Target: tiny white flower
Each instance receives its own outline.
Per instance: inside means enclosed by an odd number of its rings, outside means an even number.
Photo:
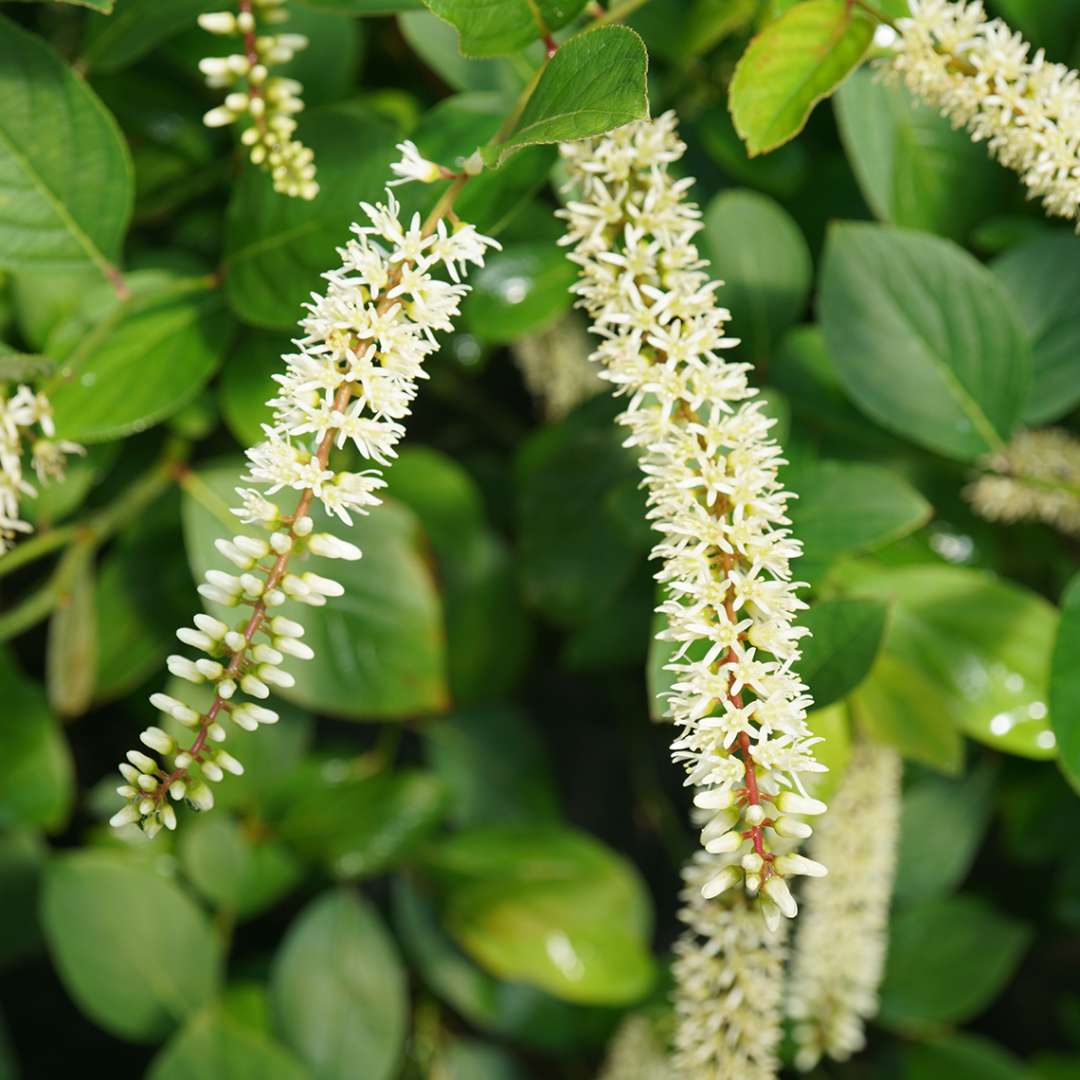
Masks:
[[[401,160],[390,165],[397,178],[389,183],[394,186],[413,181],[431,183],[443,178],[443,170],[435,163],[423,158],[415,144],[407,139],[396,146],[402,155]]]

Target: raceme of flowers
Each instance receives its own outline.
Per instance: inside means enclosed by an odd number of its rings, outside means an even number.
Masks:
[[[632,1013],[623,1020],[609,1043],[606,1059],[596,1080],[669,1080],[670,1068],[665,1037],[657,1030],[659,1025],[645,1013]]]
[[[339,582],[291,565],[306,554],[351,561],[362,557],[358,546],[329,532],[315,530],[309,511],[315,501],[345,525],[379,503],[380,471],[393,457],[428,357],[437,350],[435,332],[449,330],[469,287],[461,280],[470,265],[482,266],[487,248],[499,246],[469,225],[423,227],[418,214],[403,224],[397,200],[389,192],[386,204],[361,204],[369,224],[352,226],[354,237],[339,251],[341,266],[325,274],[327,288],[309,302],[294,353],[285,356],[263,441],[247,451],[249,469],[236,516],[259,531],[216,541],[216,548],[232,569],[208,571],[198,591],[207,601],[238,613],[232,621],[201,613],[176,633],[181,642],[205,654],[196,660],[176,654],[166,660],[170,674],[195,684],[210,683],[215,693],[206,712],[160,692],[151,696],[152,705],[194,733],[192,743],[183,748],[163,729],[151,726],[139,736],[147,749],[161,755],[162,762],[138,749],[119,767],[125,782],[116,790],[127,802],[110,820],[115,827],[137,822],[149,836],[178,823],[171,801],[187,800],[197,810],[214,805],[209,785],[244,768],[224,747],[230,722],[247,731],[279,720],[276,712],[262,704],[274,687],[289,687],[295,681],[281,666],[286,657],[310,660],[313,651],[302,641],[304,625],[277,612],[288,599],[317,608],[344,591]],[[337,471],[330,462],[332,449],[351,445],[373,468]],[[294,511],[285,514],[267,497],[286,489],[298,493]]]
[[[521,338],[513,344],[512,349],[526,387],[541,404],[545,418],[554,421],[566,416],[577,405],[600,392],[604,388],[593,365],[589,364],[590,342],[577,318],[568,316],[547,329]]]
[[[795,1020],[796,1066],[809,1071],[825,1056],[842,1062],[865,1046],[864,1023],[878,1012],[877,992],[882,977],[888,941],[888,918],[895,868],[899,826],[901,759],[894,749],[866,742],[857,746],[828,812],[821,820],[809,845],[811,854],[831,867],[829,877],[807,881],[802,894],[803,907],[794,945],[787,1013]]]
[[[240,136],[252,162],[270,172],[275,190],[289,196],[312,200],[319,191],[313,152],[293,137],[297,127],[295,115],[303,110],[302,85],[294,79],[271,75],[271,69],[288,61],[309,43],[304,35],[293,33],[261,33],[266,26],[288,21],[285,0],[239,0],[238,11],[207,12],[198,17],[199,25],[209,33],[242,37],[242,51],[225,57],[207,57],[198,64],[210,87],[229,90],[223,104],[208,111],[203,120],[208,127],[220,127],[245,119],[247,124]]]
[[[1041,521],[1073,536],[1080,536],[1080,441],[1060,428],[1019,432],[1005,448],[986,457],[981,463],[987,471],[967,487],[965,494],[980,515],[990,520],[1010,523],[1022,520]]]
[[[736,890],[716,899],[703,894],[716,872],[723,872],[720,857],[699,851],[684,871],[683,909],[679,913],[687,928],[675,944],[672,971],[676,986],[675,999],[676,1027],[671,1063],[674,1074],[690,1080],[773,1080],[778,1072],[777,1049],[780,1043],[787,926],[786,920],[769,927],[745,892]]]
[[[20,385],[10,394],[0,385],[0,555],[13,547],[18,535],[33,532],[32,526],[20,517],[20,502],[23,497],[35,497],[37,492],[24,473],[24,457],[28,450],[33,471],[40,484],[63,478],[67,455],[86,453],[82,445],[69,441],[56,439],[51,405],[45,395],[26,385]]]
[[[1020,174],[1030,196],[1040,198],[1049,214],[1076,219],[1080,205],[1080,75],[1066,66],[1047,61],[1042,50],[1036,51],[1000,19],[987,19],[983,4],[934,0],[911,0],[911,17],[900,19],[891,65],[914,93],[936,107],[958,127],[966,127],[975,141],[985,141],[994,157]]]
[[[658,609],[668,620],[661,637],[675,644],[668,670],[676,676],[668,705],[678,729],[672,752],[697,790],[694,803],[709,815],[701,835],[712,873],[700,883],[706,897],[716,897],[741,881],[750,894],[762,894],[762,911],[770,921],[797,913],[788,880],[794,874],[822,875],[826,868],[795,853],[777,853],[785,838],[802,839],[812,832],[800,815],[820,814],[826,807],[807,793],[805,778],[824,769],[813,757],[814,738],[805,721],[810,698],[794,670],[802,631],[792,620],[801,607],[788,563],[802,550],[788,529],[787,494],[776,476],[781,450],[768,436],[772,423],[747,378],[748,365],[725,362],[720,354],[737,343],[723,334],[728,314],[714,299],[719,282],[710,281],[692,238],[701,227],[699,209],[683,198],[691,180],[674,178],[668,168],[684,151],[671,114],[621,128],[598,140],[563,145],[562,153],[578,192],[563,211],[572,258],[583,271],[575,289],[602,342],[594,354],[605,379],[630,400],[619,421],[628,429],[627,445],[638,449],[648,491],[649,517],[661,537],[653,552],[667,597]]]

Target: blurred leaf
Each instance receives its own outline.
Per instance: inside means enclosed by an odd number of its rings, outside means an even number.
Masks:
[[[440,710],[446,706],[445,649],[440,600],[421,549],[422,538],[413,514],[402,505],[388,500],[369,516],[358,518],[352,532],[338,524],[330,526],[321,508],[312,508],[316,531],[328,529],[360,544],[365,556],[355,563],[309,557],[302,567],[341,582],[347,591],[324,607],[313,608],[290,601],[279,610],[306,626],[305,640],[317,654],[312,661],[286,660],[283,667],[296,677],[296,685],[281,695],[312,710],[352,719],[393,719]],[[226,516],[242,469],[234,460],[215,463],[193,477],[200,500],[185,492],[183,507],[185,541],[194,577],[201,579],[207,569],[221,566],[222,560],[212,545],[216,538],[245,530],[239,523],[230,527],[203,503],[215,504]],[[210,605],[218,616],[234,623],[236,612]],[[291,507],[294,501],[283,495],[282,505]]]
[[[895,471],[882,466],[834,461],[806,461],[787,467],[784,472],[785,483],[797,496],[788,506],[793,535],[803,542],[803,558],[797,562],[798,573],[812,580],[820,576],[826,567],[841,555],[871,550],[903,537],[926,523],[933,511],[925,499]]]
[[[301,0],[305,5],[318,9],[341,11],[356,15],[379,15],[418,10],[422,8],[422,0]]]
[[[697,122],[696,132],[704,151],[735,182],[764,192],[778,199],[788,199],[800,192],[804,185],[809,167],[810,158],[806,147],[802,141],[789,142],[765,156],[750,157],[744,144],[736,131],[729,112],[724,106],[714,105],[702,111]],[[652,0],[646,10],[655,4],[657,0]]]
[[[703,252],[710,260],[713,276],[723,280],[726,286],[718,295],[721,303],[733,313],[726,332],[741,339],[745,350],[740,355],[756,360],[768,357],[785,330],[802,316],[809,296],[813,269],[809,250],[800,229],[783,208],[767,196],[752,191],[730,190],[715,196],[706,206]]]
[[[1060,767],[1072,786],[1080,793],[1080,665],[1076,662],[1080,654],[1080,575],[1073,578],[1062,597],[1060,622],[1053,650],[1049,680],[1049,706],[1051,720],[1058,747]]]
[[[1073,409],[1080,400],[1080,316],[1073,301],[1080,287],[1080,241],[1072,234],[1050,233],[1035,238],[1007,251],[992,263],[992,271],[1003,285],[1014,304],[1031,346],[1032,356],[1032,380],[1022,419],[1031,424],[1040,424],[1058,419]]]
[[[485,162],[496,167],[517,150],[530,145],[581,139],[597,135],[648,116],[646,87],[647,53],[641,38],[627,27],[608,25],[580,33],[562,45],[545,67],[536,86],[512,128],[498,145],[484,149]]]
[[[508,706],[488,706],[455,712],[428,723],[423,730],[426,758],[450,792],[452,821],[463,828],[493,822],[550,822],[558,818],[558,802],[549,757],[534,725],[520,709]]]
[[[935,1025],[962,1023],[981,1013],[1011,979],[1032,936],[1028,927],[1001,914],[984,901],[973,896],[959,895],[932,899],[900,911],[891,922],[888,957],[881,992],[880,1023],[895,1030],[917,1030]]]
[[[816,602],[798,620],[801,625],[809,628],[812,634],[801,641],[802,658],[798,665],[799,676],[807,683],[816,708],[822,708],[847,697],[864,679],[875,661],[883,639],[888,612],[887,605],[871,599],[840,598]]]
[[[85,1014],[116,1036],[133,1041],[156,1041],[213,996],[218,984],[220,959],[218,942],[206,917],[178,886],[131,858],[103,851],[85,851],[55,856],[47,868],[42,903],[42,918],[48,944],[65,987]]]
[[[212,815],[201,815],[185,823],[178,839],[180,863],[185,875],[205,898],[217,908],[243,918],[259,914],[289,893],[302,879],[303,871],[299,862],[282,844],[262,833],[257,825],[240,822],[226,813],[219,812]]]
[[[920,901],[950,892],[964,880],[974,860],[989,823],[997,771],[991,764],[982,764],[963,778],[943,778],[927,775],[908,786],[904,793],[900,823],[900,838],[894,891],[897,901],[902,904]]]
[[[306,1080],[310,1075],[289,1052],[266,1035],[258,1033],[215,1011],[209,1009],[196,1014],[170,1040],[153,1061],[147,1075],[147,1080]]]
[[[0,699],[4,704],[3,752],[0,756],[0,829],[18,825],[37,825],[50,830],[58,829],[67,819],[74,796],[73,765],[66,738],[49,710],[42,689],[20,671],[6,650],[0,650]]]
[[[490,825],[451,835],[430,851],[425,862],[440,882],[445,926],[468,954],[497,976],[527,982],[565,999],[582,1003],[621,1004],[639,1000],[652,985],[656,973],[648,945],[652,918],[648,894],[631,865],[586,834],[556,826]]]
[[[848,708],[842,704],[835,704],[821,708],[815,706],[807,715],[807,723],[813,736],[822,740],[814,749],[816,760],[828,770],[824,773],[815,773],[807,776],[807,784],[810,794],[828,804],[843,779],[853,752],[852,732]]]
[[[60,327],[53,336],[52,352],[63,364],[49,386],[57,430],[62,437],[84,442],[106,441],[142,431],[168,417],[192,399],[213,374],[228,343],[233,325],[219,291],[210,289],[204,280],[162,284],[104,311],[99,322],[76,340],[70,340],[70,331]]]
[[[729,105],[737,131],[745,141],[751,156],[765,153],[787,142],[802,130],[815,104],[830,94],[861,60],[873,37],[874,23],[866,14],[844,0],[808,0],[797,5],[769,25],[751,41],[734,71],[729,93]]]
[[[265,403],[274,394],[276,384],[271,381],[271,376],[283,370],[282,356],[294,352],[290,341],[285,334],[246,329],[224,365],[218,385],[220,407],[225,421],[238,444],[243,447],[255,445],[263,439],[262,425],[272,423],[273,410]]]
[[[41,271],[74,269],[91,262],[104,272],[118,256],[131,212],[133,198],[131,160],[119,129],[93,92],[46,43],[5,17],[0,15],[0,99],[4,102],[0,125],[0,267]]]
[[[759,5],[758,0],[693,0],[685,20],[681,43],[686,55],[694,57],[703,55],[731,35],[749,26],[757,12]]]
[[[3,898],[4,917],[0,922],[0,971],[37,953],[42,943],[42,935],[38,917],[40,885],[48,855],[48,848],[40,836],[29,828],[4,828],[0,833],[0,894]]]
[[[350,224],[360,216],[357,202],[382,200],[391,162],[397,159],[393,131],[369,112],[349,106],[317,108],[305,114],[299,137],[314,150],[319,172],[320,193],[313,201],[284,198],[274,192],[266,172],[247,163],[234,187],[226,216],[224,246],[225,293],[231,308],[246,322],[272,329],[290,329],[303,314],[301,307],[311,292],[322,289],[321,273],[338,262],[334,249],[348,240]],[[364,154],[357,160],[357,146],[364,146]]]
[[[96,289],[102,285],[100,272],[97,267],[88,264],[78,268],[61,271],[21,271],[10,276],[10,289],[14,318],[20,335],[32,349],[43,353],[47,341],[54,329],[78,309],[83,302],[88,291]]]
[[[399,16],[398,23],[402,35],[415,53],[442,78],[445,83],[457,91],[500,91],[506,93],[516,93],[522,87],[522,80],[510,62],[504,60],[464,57],[457,46],[458,35],[451,25],[424,10],[409,10]]]
[[[38,497],[25,503],[19,511],[40,531],[49,528],[70,515],[83,504],[93,490],[111,470],[120,454],[120,443],[100,443],[86,447],[86,454],[68,456],[63,478],[38,486]]]
[[[513,52],[542,37],[545,32],[558,30],[574,19],[585,5],[586,0],[499,0],[495,3],[478,3],[474,0],[423,0],[430,11],[456,28],[459,35],[461,52],[466,56],[489,57]]]
[[[374,908],[357,894],[344,890],[326,892],[307,906],[291,926],[275,957],[271,978],[271,994],[278,1029],[286,1042],[310,1068],[315,1079],[386,1080],[396,1073],[406,1031],[408,1005],[405,974],[392,939]]]
[[[1018,423],[1029,383],[1030,356],[1019,322],[1005,290],[985,267],[951,242],[924,234],[878,225],[842,223],[830,230],[824,263],[819,310],[831,358],[850,396],[865,412],[886,428],[946,456],[968,461],[1001,445]]]
[[[444,787],[435,776],[418,770],[385,771],[369,776],[344,761],[331,760],[302,773],[277,827],[283,839],[303,855],[317,861],[338,879],[365,878],[380,873],[407,857],[442,821],[446,800]]]
[[[954,127],[932,107],[918,104],[901,84],[886,82],[866,70],[856,72],[839,90],[835,99],[836,116],[847,156],[866,200],[881,221],[934,233],[964,242],[976,226],[992,215],[1003,200],[1009,175],[990,159],[984,147]]]
[[[902,1080],[1033,1080],[1032,1075],[1020,1060],[989,1039],[964,1032],[935,1037],[927,1042],[904,1047]]]
[[[158,0],[120,0],[120,9],[108,20],[90,19],[87,24],[86,39],[80,60],[86,70],[105,72],[115,71],[139,59],[162,41],[194,25],[198,14],[221,9],[220,0],[172,0],[166,5],[161,5]]]
[[[0,382],[21,382],[30,381],[49,376],[55,369],[55,363],[46,356],[16,352],[0,352]]]
[[[93,696],[97,657],[97,622],[95,608],[95,573],[93,549],[83,545],[74,545],[63,555],[60,572],[64,575],[64,586],[49,622],[46,655],[46,690],[50,708],[61,717],[77,717],[86,711]]]
[[[994,5],[1008,22],[1022,31],[1024,36],[1035,40],[1037,45],[1045,47],[1053,54],[1064,54],[1067,42],[1073,42],[1080,31],[1080,12],[1070,5],[1048,3],[1044,0],[997,0]],[[1054,59],[1064,59],[1064,55],[1053,55]]]

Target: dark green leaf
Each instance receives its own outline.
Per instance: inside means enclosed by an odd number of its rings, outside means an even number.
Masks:
[[[207,919],[180,888],[142,863],[121,855],[102,851],[86,851],[56,856],[47,869],[41,914],[49,947],[66,989],[90,1018],[120,1038],[136,1041],[156,1041],[211,998],[217,988],[220,961],[218,942]]]
[[[801,640],[802,658],[798,666],[800,676],[808,685],[817,709],[847,697],[863,681],[877,657],[885,630],[888,608],[882,602],[866,599],[846,598],[816,602],[798,621],[811,630],[811,636]]]
[[[284,369],[282,356],[293,352],[289,338],[283,334],[248,329],[244,333],[224,364],[218,387],[220,408],[225,421],[237,442],[243,447],[252,446],[263,439],[262,425],[271,422],[273,411],[265,402],[272,396],[275,385],[270,378]]]
[[[131,212],[133,197],[132,172],[127,148],[115,123],[90,88],[39,38],[0,15],[0,173],[0,267],[24,270],[56,270],[77,268],[89,262],[106,272],[118,256]]]
[[[115,71],[139,59],[162,41],[194,25],[199,14],[222,9],[220,0],[173,0],[162,6],[158,0],[122,0],[120,9],[109,20],[90,20],[81,59],[85,69],[103,72]]]
[[[902,1080],[1033,1080],[1032,1075],[1021,1061],[988,1038],[963,1033],[935,1037],[924,1043],[909,1045],[904,1049]]]
[[[59,569],[65,580],[49,623],[46,657],[46,688],[50,708],[61,717],[77,717],[87,710],[94,693],[97,658],[97,621],[95,609],[95,570],[92,549],[84,545],[75,545],[66,552]]]
[[[1049,687],[1049,705],[1052,724],[1058,747],[1060,767],[1072,786],[1080,792],[1080,663],[1080,575],[1071,581],[1062,598],[1060,623],[1052,656]]]
[[[458,48],[458,35],[452,26],[426,11],[409,11],[399,15],[398,22],[402,35],[416,54],[452,88],[459,91],[499,91],[509,94],[518,92],[523,84],[522,77],[508,60],[463,57]]]
[[[301,0],[305,5],[318,9],[344,12],[349,14],[370,16],[414,11],[422,8],[422,0]]]
[[[513,52],[544,36],[548,32],[558,30],[572,20],[585,5],[586,0],[424,0],[427,7],[435,14],[455,27],[459,35],[461,52],[466,56],[487,57]]]
[[[306,907],[290,928],[276,956],[271,978],[271,994],[278,1029],[286,1042],[311,1069],[316,1080],[386,1080],[395,1074],[406,1030],[407,1003],[405,975],[393,941],[373,907],[356,894],[343,890],[326,893]]]
[[[735,69],[729,93],[729,104],[736,128],[753,156],[771,151],[800,133],[816,103],[829,95],[860,61],[873,37],[874,23],[865,13],[845,0],[808,0],[793,7],[754,38]]]
[[[0,922],[0,971],[32,955],[42,947],[42,937],[38,915],[40,884],[49,851],[42,838],[33,830],[26,828],[5,828],[0,833],[0,891],[4,904],[4,918]],[[4,1073],[0,1067],[0,1078]]]
[[[820,315],[830,355],[850,396],[864,411],[888,429],[947,456],[968,460],[1002,445],[1019,421],[1029,382],[1030,354],[1008,295],[991,273],[960,248],[941,238],[883,226],[846,223],[832,227],[827,244],[820,300]]]

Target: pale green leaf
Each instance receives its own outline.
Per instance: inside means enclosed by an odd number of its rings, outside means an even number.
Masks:
[[[875,661],[884,635],[888,610],[885,604],[875,600],[855,598],[839,598],[816,603],[799,618],[799,624],[810,629],[811,634],[801,641],[802,657],[798,666],[799,675],[808,686],[816,708],[825,707],[848,696],[864,679]]]

